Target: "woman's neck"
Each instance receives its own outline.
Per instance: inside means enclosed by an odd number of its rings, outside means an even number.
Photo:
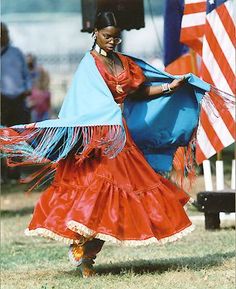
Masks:
[[[107,52],[96,43],[94,47],[94,49],[98,54],[103,56],[104,57],[112,58],[113,56],[113,51],[109,52]]]

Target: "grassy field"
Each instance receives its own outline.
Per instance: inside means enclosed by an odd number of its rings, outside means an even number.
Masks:
[[[40,193],[36,192],[26,197],[17,187],[3,186],[1,198],[1,289],[8,289],[68,289],[80,288],[93,289],[167,289],[173,288],[178,289],[235,289],[235,224],[230,221],[224,221],[221,225],[221,230],[208,232],[204,230],[204,224],[200,222],[196,223],[196,230],[191,234],[178,242],[161,246],[150,245],[137,248],[120,247],[106,244],[96,261],[97,276],[90,279],[82,279],[78,273],[68,262],[67,253],[68,248],[62,244],[40,238],[33,238],[25,237],[23,232],[29,222],[33,207]],[[193,193],[201,188],[201,182],[197,182],[197,187],[193,188]],[[193,215],[199,214],[191,207],[188,214]]]

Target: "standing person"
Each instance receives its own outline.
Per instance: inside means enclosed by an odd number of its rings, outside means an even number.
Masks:
[[[108,11],[99,13],[96,20],[94,34],[95,41],[92,50],[86,53],[77,70],[59,114],[59,119],[45,121],[24,126],[18,126],[2,130],[2,148],[8,155],[9,161],[15,164],[14,156],[20,156],[21,164],[32,162],[45,163],[45,168],[41,173],[47,176],[52,172],[56,174],[50,186],[41,196],[35,208],[33,216],[26,233],[27,235],[48,237],[70,244],[69,258],[80,270],[85,278],[94,274],[93,264],[97,254],[102,248],[104,241],[132,246],[143,245],[152,243],[159,244],[174,241],[192,231],[193,227],[184,209],[190,198],[183,190],[156,172],[158,165],[160,172],[171,166],[171,156],[179,146],[188,145],[198,122],[199,104],[206,90],[210,89],[209,85],[192,75],[187,78],[173,76],[155,69],[144,62],[115,52],[115,46],[121,42],[119,37],[120,29],[114,14]],[[123,104],[125,118],[121,115]]]
[[[30,77],[25,60],[24,56],[20,49],[11,45],[7,25],[1,22],[1,125],[8,126],[19,124],[26,123],[30,121],[30,114],[25,102],[26,98],[31,92],[31,82]],[[2,171],[3,177],[2,175],[3,180],[8,178],[19,179],[19,170],[15,169],[7,170],[5,166],[3,166]]]
[[[16,124],[25,123],[29,122],[29,116],[25,101],[26,97],[31,94],[31,81],[25,58],[23,54],[20,49],[11,45],[10,42],[9,33],[6,24],[1,23],[1,125],[11,126]]]
[[[50,97],[51,97],[49,89],[50,80],[48,72],[41,66],[38,65],[36,56],[35,56],[30,53],[26,57],[28,68],[30,72],[32,83],[32,92],[30,96],[28,97],[28,101],[31,111],[31,121],[34,122],[42,121],[50,118]]]

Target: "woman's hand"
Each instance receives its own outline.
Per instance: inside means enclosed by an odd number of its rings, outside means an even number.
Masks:
[[[173,80],[169,85],[170,89],[174,91],[175,90],[182,86],[185,82],[185,80],[186,80],[184,76],[183,77],[176,79]]]

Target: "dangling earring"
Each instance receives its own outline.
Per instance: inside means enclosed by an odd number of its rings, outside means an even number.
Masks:
[[[95,47],[97,38],[94,32],[92,35],[92,37],[94,40],[93,46],[92,47],[92,51]]]

